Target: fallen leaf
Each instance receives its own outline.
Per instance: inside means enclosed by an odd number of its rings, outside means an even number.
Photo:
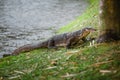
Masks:
[[[60,77],[64,78],[73,77],[79,75],[77,74],[71,74],[67,73],[67,74]]]

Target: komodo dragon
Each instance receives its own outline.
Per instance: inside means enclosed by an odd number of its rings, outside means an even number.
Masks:
[[[96,31],[96,29],[90,28],[83,28],[82,30],[74,31],[76,32],[66,33],[54,36],[47,40],[43,42],[41,42],[37,44],[29,44],[22,46],[15,50],[13,52],[11,55],[17,55],[22,52],[27,52],[35,49],[42,48],[56,48],[62,46],[66,47],[68,49],[69,47],[70,49],[72,45],[73,46],[78,43],[82,43],[81,42],[83,43],[86,39],[87,35],[91,32]]]

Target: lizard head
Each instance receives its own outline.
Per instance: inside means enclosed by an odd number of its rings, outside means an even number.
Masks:
[[[84,28],[82,31],[82,36],[86,37],[90,32],[93,32],[97,30],[93,28]]]
[[[97,30],[93,28],[92,28],[84,28],[83,31],[88,32],[93,32]]]

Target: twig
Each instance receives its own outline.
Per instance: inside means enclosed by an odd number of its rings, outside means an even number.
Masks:
[[[110,60],[110,61],[99,62],[91,65],[88,67],[96,66],[96,67],[100,65],[112,62],[114,60]]]

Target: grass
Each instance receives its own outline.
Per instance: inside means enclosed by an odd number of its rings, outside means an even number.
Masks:
[[[33,50],[35,51],[27,52],[27,53],[16,56],[7,57],[2,59],[0,59],[0,78],[6,80],[10,79],[13,80],[55,80],[97,80],[119,80],[120,78],[120,53],[120,48],[119,44],[120,42],[114,42],[107,44],[108,43],[98,44],[97,45],[90,47],[88,47],[72,49],[66,51],[66,50],[62,48],[56,51],[54,50],[49,50],[49,52],[45,49]],[[110,46],[111,45],[113,46]]]
[[[120,45],[119,47],[120,41],[117,42],[106,43],[100,44],[96,44],[93,46],[88,46],[77,48],[67,50],[63,48],[58,49],[60,50],[49,49],[51,50],[45,49],[40,49],[29,52],[15,56],[11,56],[3,58],[0,59],[0,80],[119,80],[120,78]],[[89,7],[85,12],[85,13],[69,24],[60,29],[58,32],[61,33],[75,30],[80,29],[86,26],[91,26],[95,28],[98,28],[98,0],[89,0],[91,5]],[[97,34],[98,33],[94,34],[96,36]]]
[[[64,26],[57,32],[60,33],[68,32],[80,29],[84,27],[91,27],[99,29],[98,28],[98,24],[99,18],[98,11],[99,13],[99,8],[98,3],[99,5],[99,0],[88,0],[90,4],[86,11],[76,19],[65,26]]]

